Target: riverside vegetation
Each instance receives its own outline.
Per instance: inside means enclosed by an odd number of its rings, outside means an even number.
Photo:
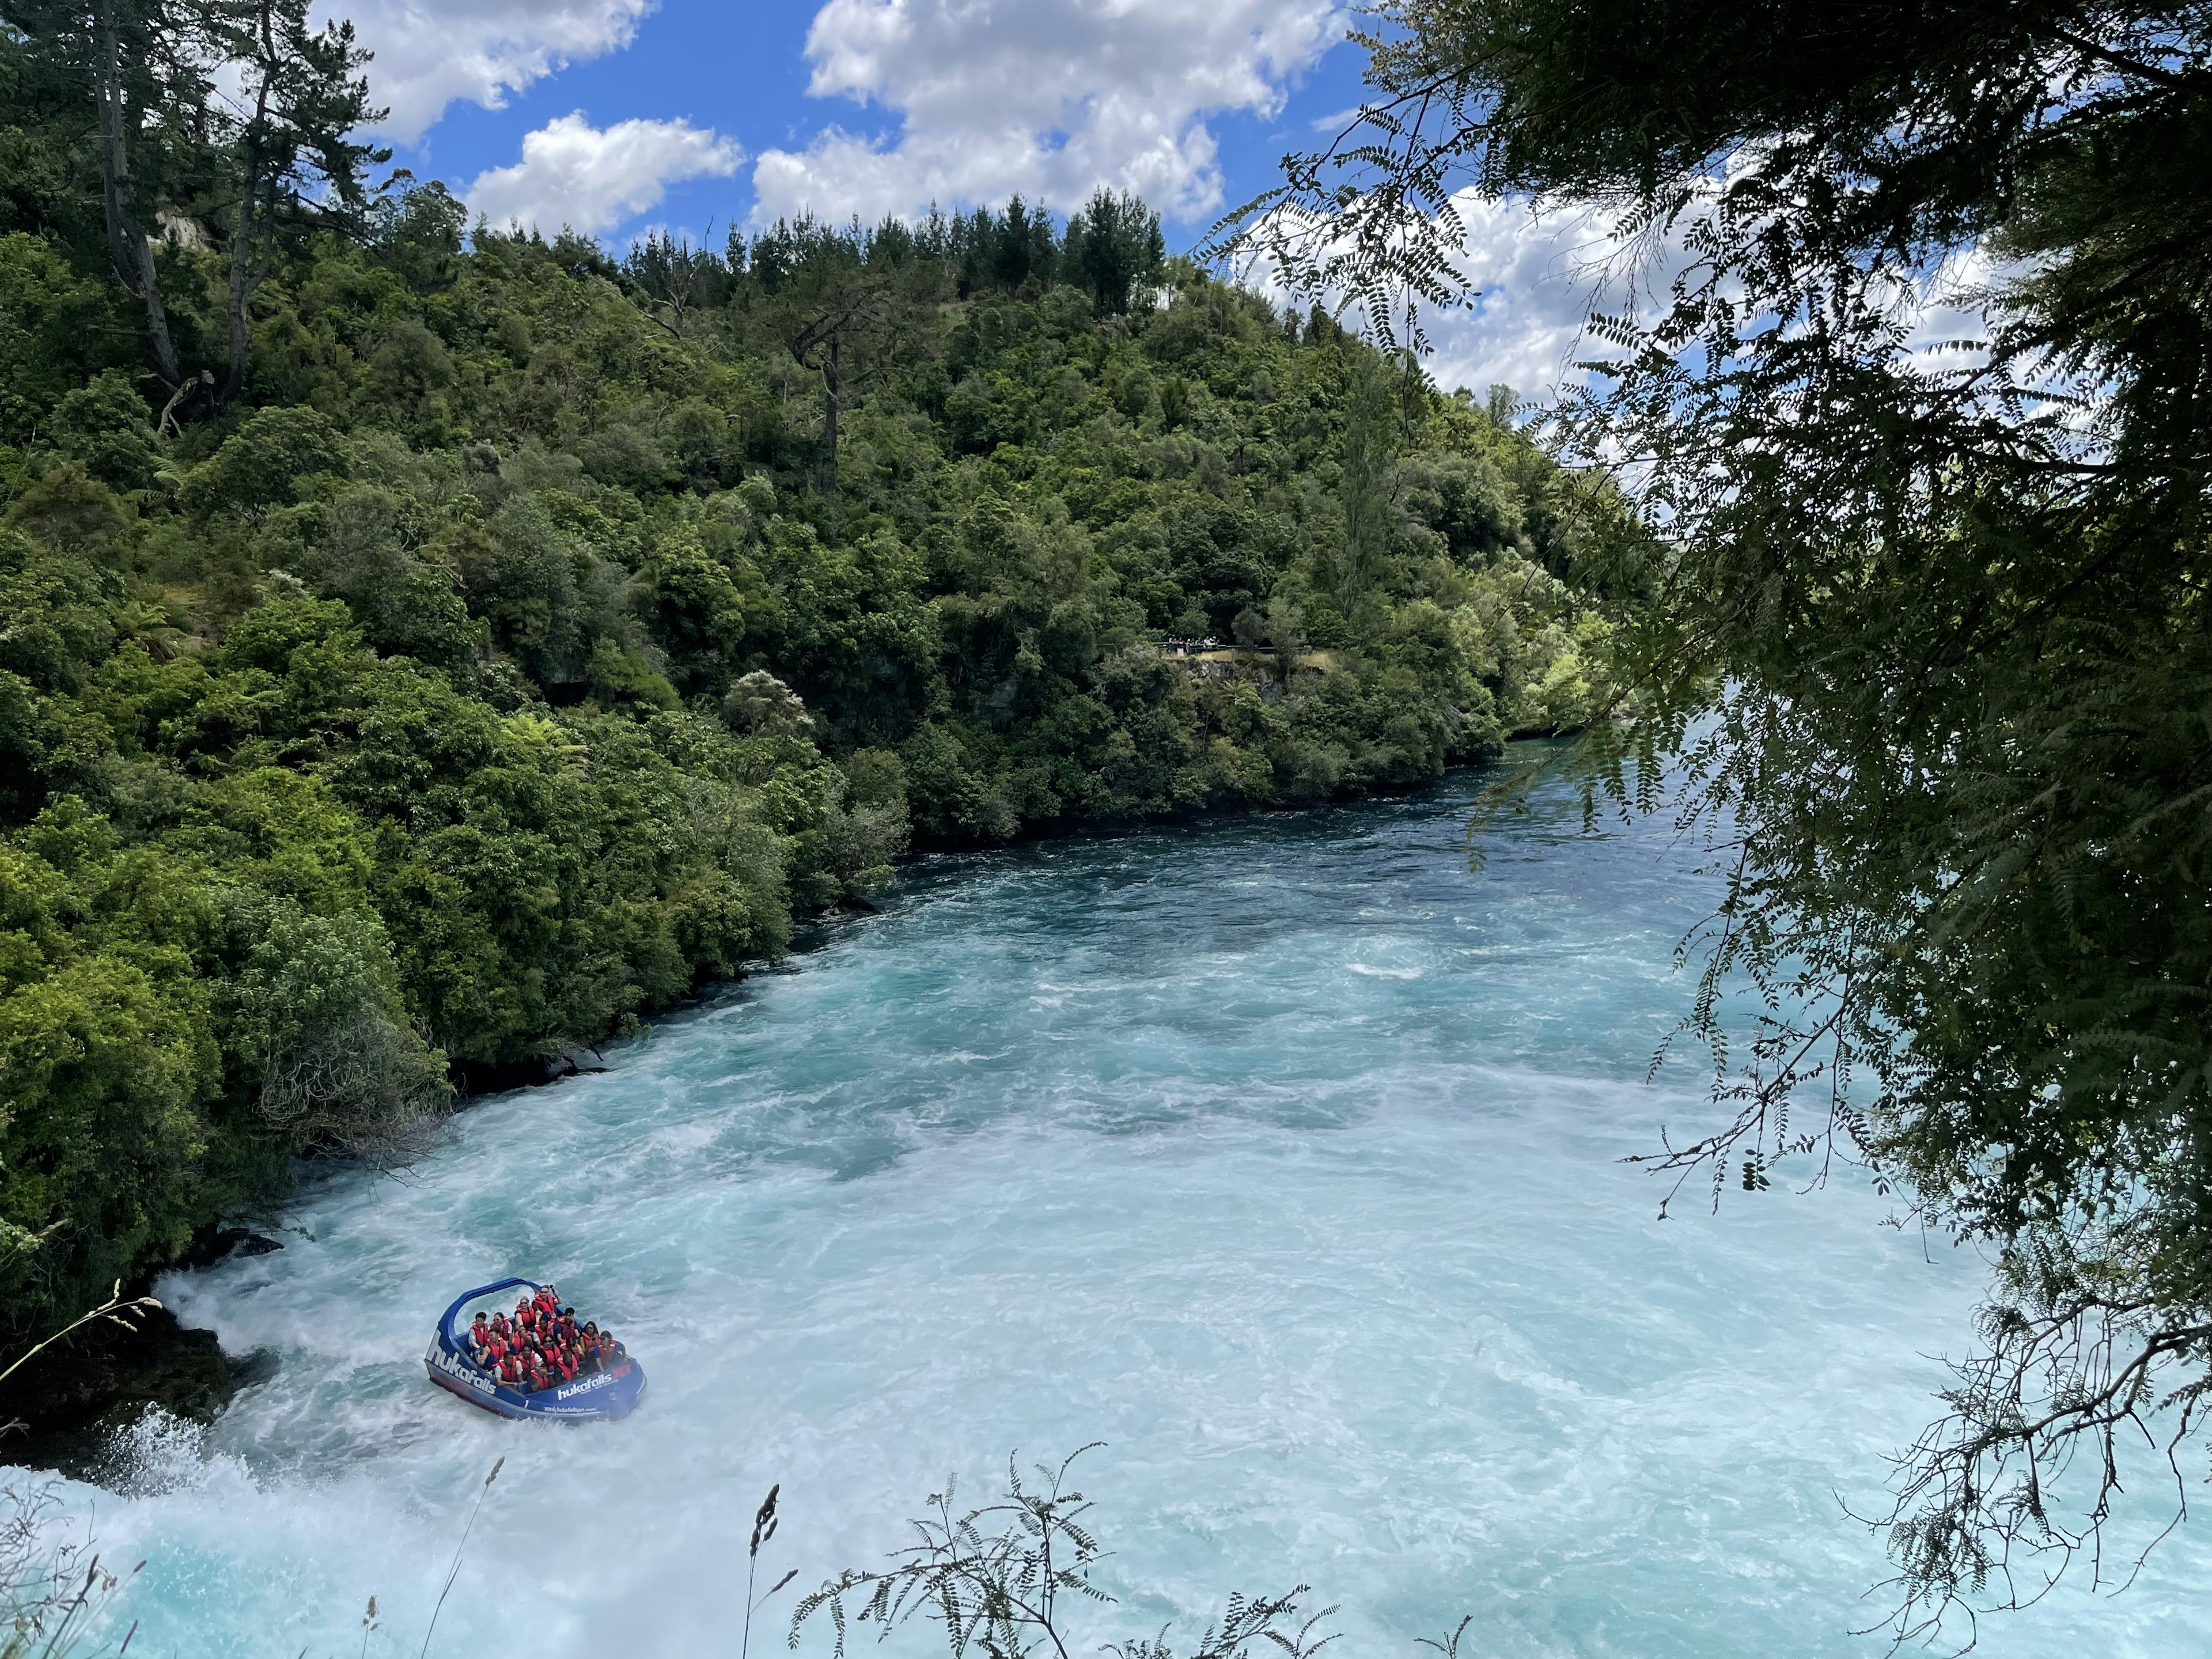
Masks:
[[[369,185],[360,53],[292,4],[240,34],[221,8],[5,9],[0,45],[0,1333],[16,1340],[179,1252],[222,1214],[277,1199],[300,1154],[408,1157],[463,1083],[508,1079],[787,948],[793,918],[862,899],[902,852],[1188,810],[1267,806],[1418,784],[1521,732],[1577,726],[1606,704],[1606,630],[1566,581],[1636,537],[1617,496],[1556,465],[1489,400],[1443,393],[1316,313],[1285,313],[1164,254],[1157,216],[1106,194],[1061,225],[1022,204],[911,224],[782,224],[709,250],[654,238],[617,258],[588,240],[477,227],[436,184]],[[1199,634],[1236,646],[1233,660],[1183,663],[1158,641]],[[211,91],[222,64],[266,95],[240,116]]]

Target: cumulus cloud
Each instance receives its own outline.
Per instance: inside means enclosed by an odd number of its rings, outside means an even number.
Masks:
[[[368,71],[374,98],[391,110],[380,131],[386,137],[410,145],[420,138],[453,100],[465,99],[491,108],[502,107],[507,95],[568,66],[630,45],[639,21],[654,7],[652,0],[317,0],[316,16],[350,18],[363,44],[376,54]]]
[[[1524,397],[1547,398],[1565,381],[1583,378],[1574,363],[1590,356],[1586,323],[1593,311],[1619,309],[1632,288],[1642,292],[1674,274],[1680,255],[1666,246],[1639,267],[1631,261],[1606,220],[1588,211],[1540,213],[1524,201],[1487,201],[1469,190],[1454,199],[1466,235],[1455,261],[1469,292],[1468,302],[1448,310],[1424,307],[1420,324],[1430,349],[1425,368],[1445,389],[1465,386],[1480,394],[1501,382]],[[1236,276],[1278,305],[1305,302],[1263,258],[1254,257],[1236,267]],[[1326,222],[1293,218],[1292,228],[1317,240],[1305,247],[1309,257],[1323,257],[1328,250]],[[1348,327],[1370,324],[1357,302],[1346,311],[1343,294],[1322,296]],[[1404,320],[1393,312],[1394,330]]]
[[[901,118],[896,136],[879,142],[831,126],[804,150],[767,150],[756,163],[757,216],[764,220],[809,208],[836,216],[915,212],[932,203],[996,202],[1014,192],[1066,210],[1101,185],[1134,190],[1177,217],[1207,212],[1223,203],[1223,185],[1208,117],[1235,111],[1271,118],[1281,111],[1288,83],[1343,36],[1343,17],[1334,0],[830,0],[816,15],[806,41],[812,94],[875,105]]]
[[[1432,376],[1446,388],[1465,386],[1482,394],[1492,384],[1507,384],[1524,397],[1546,397],[1565,381],[1583,378],[1573,364],[1588,355],[1585,328],[1592,312],[1620,298],[1620,248],[1606,222],[1587,213],[1540,215],[1521,202],[1486,202],[1468,192],[1455,204],[1468,230],[1460,267],[1479,295],[1467,307],[1429,319]]]
[[[744,154],[734,142],[682,120],[630,119],[600,131],[580,110],[526,136],[520,163],[484,172],[463,193],[471,208],[501,228],[513,222],[552,232],[564,225],[592,235],[609,230],[660,203],[670,183],[702,176],[731,176],[743,162]]]
[[[1444,387],[1468,386],[1479,393],[1500,382],[1540,401],[1588,377],[1577,363],[1613,356],[1613,347],[1591,337],[1588,321],[1595,312],[1652,321],[1662,308],[1672,281],[1690,263],[1680,234],[1628,245],[1609,219],[1592,212],[1536,213],[1524,201],[1489,202],[1468,191],[1455,199],[1468,233],[1460,266],[1480,296],[1467,307],[1427,318],[1433,377]],[[1906,331],[1903,343],[1917,369],[1932,374],[1976,367],[1985,355],[1975,345],[1990,330],[1984,306],[1987,290],[2014,273],[1976,246],[1966,250],[1894,295],[1895,314]]]

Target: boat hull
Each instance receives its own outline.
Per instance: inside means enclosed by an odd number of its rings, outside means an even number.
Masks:
[[[643,1369],[635,1358],[627,1356],[607,1370],[583,1375],[549,1389],[530,1393],[502,1384],[463,1354],[453,1335],[458,1313],[471,1301],[510,1285],[528,1285],[528,1281],[511,1280],[470,1292],[448,1309],[424,1358],[430,1380],[480,1408],[508,1419],[544,1419],[577,1421],[619,1419],[635,1410],[643,1397],[647,1382]]]

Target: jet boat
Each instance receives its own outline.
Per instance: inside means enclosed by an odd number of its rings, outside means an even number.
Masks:
[[[465,1317],[472,1304],[519,1287],[534,1295],[540,1287],[525,1278],[510,1278],[467,1291],[451,1304],[441,1319],[424,1360],[431,1380],[470,1402],[501,1416],[515,1419],[551,1418],[569,1420],[617,1419],[629,1414],[641,1401],[647,1384],[643,1369],[635,1358],[626,1355],[604,1371],[579,1374],[574,1380],[532,1392],[504,1382],[469,1358]]]

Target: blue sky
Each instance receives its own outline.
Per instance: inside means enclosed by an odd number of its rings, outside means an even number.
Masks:
[[[839,0],[829,4],[702,3],[700,0],[548,0],[538,5],[359,2],[325,8],[350,16],[379,57],[372,76],[390,104],[398,161],[464,191],[482,179],[487,203],[531,210],[567,206],[592,231],[618,242],[651,226],[725,223],[803,204],[834,211],[854,194],[888,206],[941,192],[972,203],[1012,193],[1072,198],[1099,182],[1133,185],[1158,203],[1186,240],[1200,235],[1218,210],[1266,187],[1284,150],[1311,143],[1316,122],[1358,102],[1364,55],[1343,40],[1346,19],[1327,0],[1030,0],[932,4],[930,0]],[[564,121],[571,146],[633,123],[631,155],[609,174],[631,187],[604,200],[538,191],[535,178],[514,175],[532,136]]]
[[[1000,202],[1016,191],[1063,213],[1101,184],[1136,190],[1165,215],[1171,246],[1195,243],[1220,211],[1266,189],[1285,150],[1304,148],[1362,97],[1363,52],[1343,39],[1350,20],[1337,0],[320,0],[319,14],[349,16],[377,58],[370,72],[398,163],[447,185],[495,222],[568,223],[618,245],[653,227],[720,235],[805,207],[838,218]],[[1437,374],[1446,385],[1503,380],[1537,392],[1568,356],[1589,297],[1570,277],[1576,227],[1535,226],[1521,210],[1480,208],[1468,264],[1485,295],[1439,332]]]

